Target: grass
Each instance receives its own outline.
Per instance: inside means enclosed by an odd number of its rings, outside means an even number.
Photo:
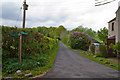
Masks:
[[[25,74],[32,73],[32,75],[33,76],[29,77],[30,79],[31,78],[38,75],[42,74],[48,71],[52,68],[56,55],[57,50],[58,50],[59,45],[58,43],[57,48],[56,46],[53,50],[49,51],[53,54],[50,55],[50,60],[45,66],[37,68],[35,68],[31,70],[20,70]],[[9,74],[3,73],[3,75],[2,73],[3,77],[8,77],[21,78],[28,78],[24,76],[22,77],[18,76],[15,72],[11,74]]]
[[[91,60],[104,65],[112,68],[118,70],[120,70],[120,64],[116,62],[114,62],[105,58],[101,57],[98,57],[94,58],[92,54],[90,55],[91,54],[87,55],[85,54],[87,53],[83,52],[78,53],[85,57]],[[104,63],[106,61],[111,63],[109,64],[113,64],[115,66],[112,66],[108,64]],[[99,59],[102,59],[104,61],[99,61]]]

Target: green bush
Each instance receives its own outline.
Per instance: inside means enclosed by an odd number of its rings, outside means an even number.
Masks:
[[[3,59],[8,58],[9,58],[10,54],[10,52],[6,50],[2,49],[2,57]]]
[[[116,42],[115,45],[111,43],[109,47],[110,49],[111,47],[114,51],[113,53],[114,55],[117,51],[117,57],[120,57],[120,42]]]
[[[69,44],[69,37],[68,36],[66,37],[61,41],[65,44]]]
[[[102,44],[99,46],[99,49],[101,57],[108,57],[109,55],[107,50],[107,46]]]
[[[19,43],[19,37],[17,36],[11,36],[8,34],[19,33],[19,31],[23,31],[28,33],[27,35],[23,35],[22,38],[22,54],[26,56],[22,56],[22,57],[26,57],[27,54],[28,56],[31,55],[38,54],[36,53],[44,54],[49,50],[53,48],[56,44],[57,43],[58,43],[56,39],[52,39],[43,35],[44,34],[39,33],[37,29],[35,28],[27,28],[23,29],[11,27],[8,27],[2,26],[2,47],[5,51],[9,51],[9,54],[8,52],[4,52],[3,54],[4,58],[5,56],[10,58],[14,58],[18,57]]]
[[[33,70],[34,68],[46,66],[47,65],[48,67],[47,63],[49,63],[51,61],[50,58],[51,57],[53,56],[50,56],[54,54],[50,54],[54,52],[54,49],[56,49],[58,45],[58,42],[57,44],[53,46],[55,47],[50,50],[45,53],[47,54],[34,54],[33,56],[31,55],[27,57],[25,58],[27,59],[23,59],[22,57],[21,65],[18,61],[18,58],[7,58],[3,59],[2,67],[2,71],[5,73],[12,73],[18,70]]]
[[[90,45],[89,47],[91,52],[94,53],[95,53],[95,45]]]
[[[80,49],[85,50],[86,46],[86,43],[87,45],[90,41],[88,37],[88,35],[87,35],[83,32],[76,32],[78,31],[74,32],[70,35],[70,44],[71,48],[76,49]]]
[[[2,71],[7,73],[11,73],[16,71],[19,70],[32,70],[34,68],[42,66],[41,65],[41,63],[30,59],[22,59],[21,64],[18,62],[18,58],[8,58],[7,60],[3,62],[2,67]]]

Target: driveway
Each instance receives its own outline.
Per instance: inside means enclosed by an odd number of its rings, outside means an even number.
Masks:
[[[107,67],[103,65],[90,60],[79,54],[77,53],[81,51],[73,51],[71,50],[61,42],[58,43],[60,43],[59,46],[60,44],[58,51],[56,55],[56,60],[55,60],[53,68],[45,75],[41,78],[117,78],[118,76],[118,71],[114,69]]]

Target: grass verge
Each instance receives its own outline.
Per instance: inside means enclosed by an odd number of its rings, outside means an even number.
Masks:
[[[91,60],[104,65],[112,68],[118,70],[120,70],[120,64],[116,62],[114,62],[105,58],[101,57],[98,57],[94,58],[93,55],[88,55],[84,52],[82,52],[78,53],[85,57]],[[103,62],[109,62],[110,64],[107,64]],[[109,65],[111,64],[114,65],[114,66]],[[100,59],[102,60],[104,61],[100,61]]]

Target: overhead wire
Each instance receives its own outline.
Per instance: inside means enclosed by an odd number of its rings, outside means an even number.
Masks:
[[[107,0],[100,1],[98,0],[99,1],[94,4],[102,3],[106,1],[109,1]]]
[[[109,1],[108,0],[100,1],[97,0],[98,2],[95,3],[95,6],[99,6],[104,5],[115,1],[117,0],[113,0]],[[96,1],[96,0],[95,0],[95,1]]]
[[[20,17],[20,12],[21,14],[22,7],[21,7],[18,13],[17,20],[16,19],[15,27],[17,27],[17,24]]]
[[[22,10],[23,2],[22,5],[19,9],[20,9],[18,13],[18,15],[15,23],[15,27],[17,27],[17,26],[20,16]]]

